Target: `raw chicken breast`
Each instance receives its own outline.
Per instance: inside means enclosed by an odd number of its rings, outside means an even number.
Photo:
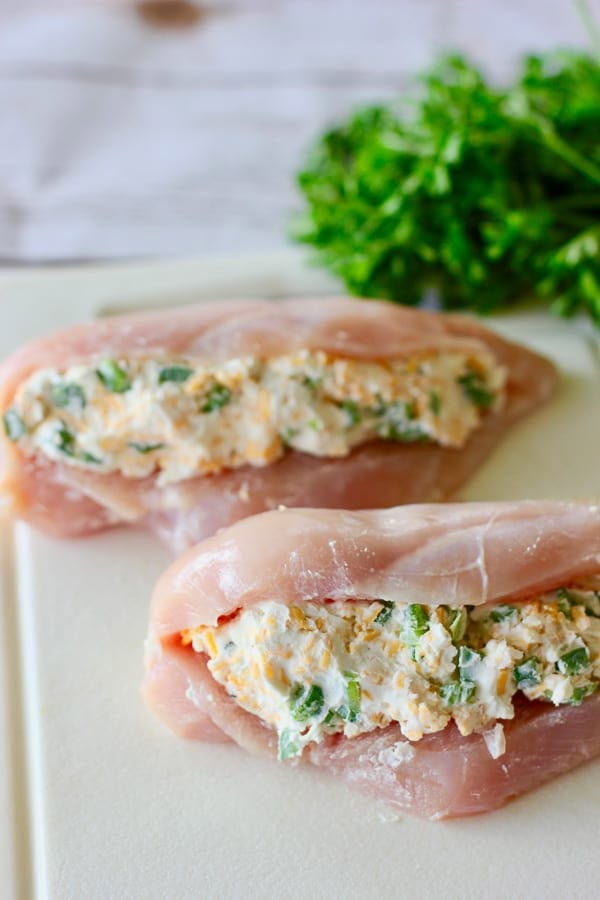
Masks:
[[[0,413],[10,411],[21,386],[37,372],[96,363],[102,359],[192,358],[210,365],[251,355],[258,358],[313,351],[356,361],[412,359],[420,354],[489,354],[506,376],[503,403],[486,412],[463,446],[443,446],[439,443],[407,443],[377,439],[354,445],[348,455],[327,456],[291,449],[268,464],[240,466],[163,483],[155,470],[135,479],[117,471],[94,471],[94,454],[81,454],[92,462],[73,465],[74,453],[63,447],[71,458],[65,462],[36,453],[24,453],[18,441],[2,440],[0,459],[4,491],[16,515],[57,536],[80,536],[123,521],[149,525],[179,552],[237,519],[282,505],[359,509],[444,499],[457,490],[492,451],[512,423],[548,399],[556,387],[556,373],[551,364],[530,351],[505,341],[469,318],[423,312],[378,302],[344,299],[269,302],[214,303],[163,312],[120,317],[82,325],[38,341],[17,352],[0,367]]]
[[[200,740],[233,740],[253,754],[277,757],[277,731],[245,708],[214,677],[208,655],[195,650],[186,635],[209,628],[211,635],[267,600],[304,610],[307,603],[322,604],[324,611],[337,601],[408,601],[435,609],[458,607],[498,610],[499,629],[514,608],[558,588],[560,597],[571,597],[569,586],[600,584],[600,507],[589,503],[525,502],[418,505],[378,511],[285,510],[271,512],[237,523],[191,550],[169,568],[158,584],[153,598],[143,694],[148,704],[177,735]],[[395,723],[347,738],[344,734],[328,734],[306,745],[298,761],[318,765],[400,809],[432,819],[487,812],[600,753],[599,697],[590,697],[562,705],[515,696],[514,717],[503,723],[502,747],[490,747],[489,727],[463,736],[454,722],[415,741],[404,739]]]

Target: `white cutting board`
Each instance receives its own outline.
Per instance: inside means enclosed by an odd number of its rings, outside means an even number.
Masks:
[[[57,542],[7,522],[0,528],[0,810],[0,897],[153,900],[256,898],[305,900],[368,898],[499,898],[598,897],[598,810],[600,802],[600,762],[591,764],[487,817],[437,824],[399,817],[315,769],[295,770],[249,757],[233,746],[211,746],[177,740],[143,708],[139,692],[148,602],[152,586],[168,559],[167,552],[145,533],[119,530],[81,541]],[[53,328],[115,311],[214,297],[260,295],[277,296],[332,289],[320,274],[304,270],[296,253],[273,256],[0,275],[0,355]],[[563,370],[560,396],[547,408],[517,427],[464,493],[471,499],[600,496],[597,459],[600,445],[600,351],[592,330],[532,313],[490,320],[490,325],[551,356]]]

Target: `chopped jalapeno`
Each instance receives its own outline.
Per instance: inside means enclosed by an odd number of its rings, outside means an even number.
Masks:
[[[382,608],[375,618],[374,623],[382,626],[386,624],[389,620],[395,607],[395,603],[393,601],[379,600],[378,602],[382,604]]]
[[[589,666],[589,654],[586,647],[578,647],[562,655],[556,664],[558,671],[563,674],[570,675],[575,675],[579,674]]]
[[[292,688],[289,699],[289,703],[292,716],[297,722],[304,722],[319,715],[323,707],[324,701],[324,696],[321,687],[317,685],[312,685],[307,688],[301,684],[295,684]]]
[[[131,380],[126,372],[115,360],[105,359],[100,364],[96,372],[99,379],[108,390],[114,393],[123,393],[127,391],[131,388]]]
[[[515,615],[517,611],[516,607],[508,605],[503,605],[497,607],[490,612],[490,617],[493,621],[498,623],[511,618]]]
[[[458,383],[462,386],[464,392],[468,399],[478,408],[482,410],[487,410],[493,403],[495,398],[493,393],[488,389],[484,380],[479,373],[472,369],[470,369],[457,379]]]
[[[278,748],[278,756],[279,760],[285,760],[298,754],[300,750],[296,735],[288,729],[284,729],[279,735]]]
[[[14,409],[9,409],[3,416],[4,431],[7,437],[12,441],[17,441],[28,431],[23,421]]]
[[[355,722],[360,714],[361,694],[361,687],[356,674],[351,672],[345,671],[343,675],[346,680],[348,703],[347,705],[348,711],[346,718],[351,722]]]
[[[183,383],[187,381],[194,371],[193,369],[187,366],[179,365],[165,366],[159,373],[158,382],[160,385],[168,382]]]
[[[465,609],[448,609],[448,630],[454,643],[456,643],[463,638],[466,630],[467,622],[467,614]]]
[[[348,417],[350,427],[354,426],[360,423],[361,419],[361,415],[359,407],[355,401],[349,399],[342,402],[341,407]]]
[[[449,682],[440,686],[439,691],[440,696],[443,702],[447,706],[452,706],[471,703],[475,700],[477,689],[476,683],[466,680]]]
[[[539,666],[539,660],[533,656],[524,659],[513,669],[513,673],[517,686],[522,689],[532,687],[540,683]]]
[[[143,443],[134,441],[129,443],[129,447],[135,450],[141,454],[147,454],[163,448],[164,448],[165,444],[163,443]]]
[[[216,383],[207,394],[201,411],[206,413],[222,409],[231,399],[231,390],[224,385]]]
[[[419,604],[411,604],[406,609],[404,622],[400,637],[407,645],[412,646],[417,644],[420,637],[428,631],[429,627],[429,618],[425,608]]]
[[[54,405],[60,408],[70,407],[79,409],[80,410],[84,408],[86,404],[86,399],[83,389],[78,384],[61,382],[52,386],[52,401]]]
[[[572,695],[569,701],[568,701],[570,705],[580,705],[585,697],[589,696],[597,691],[598,683],[596,682],[583,686],[574,688]]]
[[[432,390],[429,393],[429,408],[432,414],[436,416],[440,415],[441,409],[441,400],[440,396],[438,392]]]

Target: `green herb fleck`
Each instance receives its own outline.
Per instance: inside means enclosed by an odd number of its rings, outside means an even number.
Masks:
[[[278,759],[282,761],[294,756],[298,755],[300,751],[300,747],[297,739],[297,735],[288,729],[284,729],[279,735],[278,748]]]
[[[129,446],[136,451],[141,454],[147,454],[158,450],[164,448],[165,444],[160,442],[158,443],[146,443],[134,441],[129,442]]]
[[[304,722],[319,715],[323,707],[324,701],[324,696],[321,687],[315,684],[308,687],[297,683],[292,688],[289,699],[289,704],[292,716],[297,722]]]
[[[109,359],[105,359],[100,364],[96,372],[97,376],[105,387],[110,391],[114,393],[123,393],[127,391],[131,388],[131,380],[126,372],[115,360]]]
[[[6,436],[12,441],[16,441],[26,434],[27,430],[26,425],[14,409],[9,409],[3,416],[3,423]]]
[[[194,369],[187,366],[179,365],[171,365],[161,369],[158,379],[158,384],[163,384],[168,382],[181,383],[186,382],[193,373]]]
[[[522,689],[532,687],[540,683],[539,666],[539,661],[535,656],[531,656],[522,660],[513,670],[514,679],[518,688]]]
[[[232,394],[229,388],[224,385],[216,383],[207,394],[202,408],[202,412],[207,413],[221,409],[230,402]]]
[[[556,665],[559,672],[570,676],[579,674],[585,670],[589,664],[589,654],[586,647],[578,647],[560,656]]]
[[[320,425],[317,419],[313,418],[309,420],[308,419],[307,425],[310,429],[316,432],[320,431]]]
[[[389,620],[395,607],[395,603],[393,601],[381,600],[377,601],[382,604],[382,608],[375,618],[374,623],[383,627]]]
[[[86,400],[84,392],[79,384],[62,382],[52,386],[52,401],[55,406],[61,408],[70,407],[81,410],[86,406]]]

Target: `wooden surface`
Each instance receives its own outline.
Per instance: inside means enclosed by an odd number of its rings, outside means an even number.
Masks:
[[[567,44],[585,45],[587,39],[570,0],[229,0],[211,0],[196,26],[179,30],[150,28],[128,2],[1,0],[0,7],[0,259],[6,263],[264,250],[284,246],[290,215],[298,203],[292,178],[314,134],[355,105],[392,95],[440,49],[454,47],[468,51],[499,79],[508,76],[519,52]],[[591,1],[600,15],[600,0]]]

